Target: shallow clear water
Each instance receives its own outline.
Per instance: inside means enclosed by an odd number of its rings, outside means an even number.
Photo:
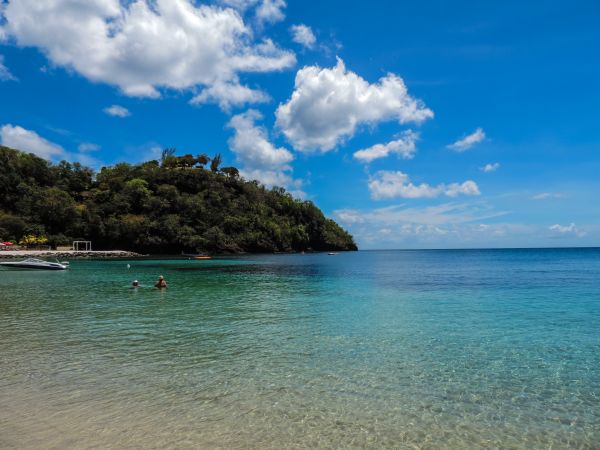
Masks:
[[[128,261],[74,261],[66,272],[1,271],[0,279],[0,448],[531,448],[598,448],[600,444],[600,249],[571,250],[390,251],[303,255],[268,255],[208,261],[166,260]],[[150,288],[158,274],[163,274],[171,286],[165,292]],[[136,277],[144,287],[133,291],[128,285]]]

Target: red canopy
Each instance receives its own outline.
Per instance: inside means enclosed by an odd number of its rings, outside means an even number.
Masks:
[[[6,245],[14,245],[12,244],[14,243],[10,242],[6,241],[8,242],[4,242],[1,244]]]

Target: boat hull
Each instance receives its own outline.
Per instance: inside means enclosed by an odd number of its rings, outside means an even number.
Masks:
[[[36,264],[16,263],[12,263],[0,263],[0,267],[15,269],[32,270],[66,270],[68,267],[61,265],[42,265]]]

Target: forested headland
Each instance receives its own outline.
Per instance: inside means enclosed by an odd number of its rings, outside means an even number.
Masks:
[[[119,163],[110,167],[103,167],[98,173],[78,163],[61,162],[53,164],[34,155],[0,146],[0,239],[19,242],[28,236],[43,236],[49,245],[68,245],[74,240],[92,240],[95,249],[120,249],[151,253],[209,252],[214,253],[314,251],[333,250],[357,250],[352,236],[321,212],[312,202],[295,199],[281,187],[269,189],[257,182],[243,179],[235,167],[220,167],[221,156],[192,155],[176,156],[173,149],[165,149],[161,159],[137,164]]]

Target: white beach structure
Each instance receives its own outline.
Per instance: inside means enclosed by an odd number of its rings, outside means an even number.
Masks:
[[[75,251],[92,251],[92,242],[90,241],[73,241],[72,245],[72,249]],[[83,248],[80,247],[84,246],[83,247]]]

